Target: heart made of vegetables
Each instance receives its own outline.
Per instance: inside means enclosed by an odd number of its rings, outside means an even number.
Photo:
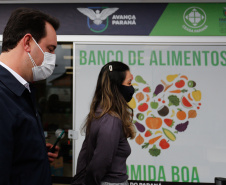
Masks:
[[[138,75],[135,78],[135,82],[131,85],[133,85],[135,89],[135,93],[132,99],[129,103],[129,106],[134,109],[134,115],[133,122],[137,130],[137,134],[135,140],[136,143],[141,146],[142,149],[148,149],[149,154],[156,157],[160,155],[162,150],[170,148],[174,141],[176,141],[179,134],[187,131],[191,120],[197,117],[197,113],[200,109],[201,105],[201,100],[202,96],[201,91],[197,89],[195,81],[191,80],[190,81],[186,75],[174,74],[166,75],[166,79],[161,80],[161,81],[153,90],[147,83],[142,76]]]

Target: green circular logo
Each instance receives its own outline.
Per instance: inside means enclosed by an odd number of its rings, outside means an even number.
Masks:
[[[194,28],[198,28],[202,26],[203,26],[206,21],[206,15],[205,13],[201,8],[197,7],[191,7],[187,9],[184,13],[183,17],[185,24],[189,27]]]

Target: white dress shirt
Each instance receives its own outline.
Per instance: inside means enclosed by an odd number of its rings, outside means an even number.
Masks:
[[[19,75],[13,70],[7,66],[7,65],[0,61],[0,65],[1,65],[11,73],[20,83],[26,87],[29,91],[30,93],[30,90],[29,83]]]

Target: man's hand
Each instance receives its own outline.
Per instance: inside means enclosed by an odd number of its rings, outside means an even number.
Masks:
[[[55,148],[55,152],[54,153],[48,152],[48,158],[50,163],[52,163],[58,156],[59,152],[59,148],[57,145]],[[50,143],[46,143],[46,147],[49,149],[53,147],[54,146]]]

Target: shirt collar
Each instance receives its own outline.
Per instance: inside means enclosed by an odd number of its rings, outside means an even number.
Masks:
[[[13,70],[7,66],[7,65],[0,61],[0,65],[1,65],[11,73],[19,82],[27,88],[30,93],[31,91],[30,90],[29,83],[19,75]]]

